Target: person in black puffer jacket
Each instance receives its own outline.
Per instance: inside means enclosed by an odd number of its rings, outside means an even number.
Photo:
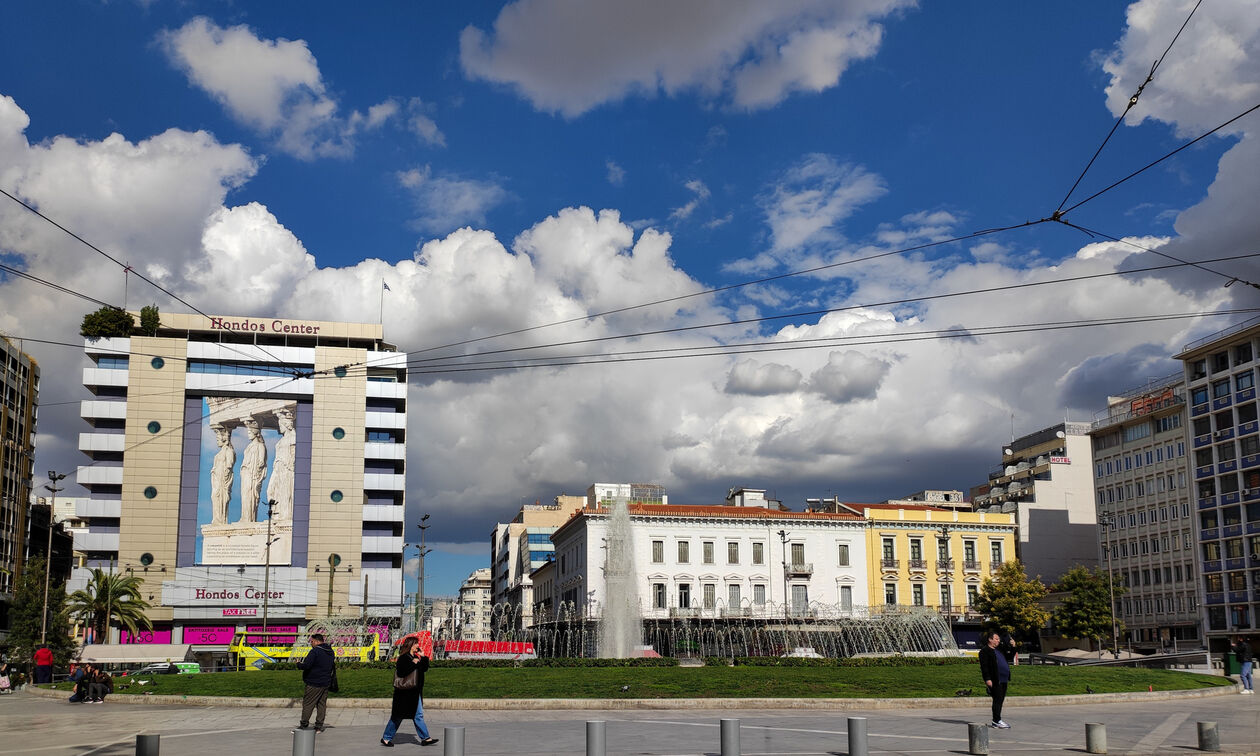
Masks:
[[[310,651],[299,665],[305,685],[302,710],[299,728],[306,729],[313,709],[316,714],[315,731],[320,732],[324,731],[327,703],[327,695],[333,679],[335,660],[334,651],[325,643],[323,634],[314,633],[310,637],[312,647]]]
[[[397,661],[390,719],[380,740],[382,746],[393,747],[393,739],[401,722],[405,719],[412,719],[422,746],[429,746],[438,743],[439,739],[431,737],[424,720],[422,697],[425,673],[429,666],[429,658],[420,652],[417,637],[408,637],[401,644]],[[414,688],[397,688],[397,681],[407,679],[414,672],[417,679]]]

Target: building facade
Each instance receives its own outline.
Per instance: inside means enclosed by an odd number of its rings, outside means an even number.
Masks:
[[[33,467],[37,425],[37,407],[40,373],[38,364],[7,337],[0,336],[0,640],[8,636],[10,603],[25,562],[29,504],[32,499]]]
[[[1181,643],[1202,644],[1193,513],[1187,463],[1185,382],[1181,373],[1108,398],[1108,406],[1092,424],[1094,479],[1100,538],[1100,562],[1127,591],[1115,601],[1114,614],[1124,623],[1126,642],[1138,648],[1160,649]]]
[[[1066,422],[1014,440],[1002,449],[1002,463],[990,473],[988,482],[972,489],[973,508],[977,511],[1015,514],[1018,527],[1016,553],[1030,577],[1039,575],[1044,582],[1051,584],[1075,565],[1092,567],[1098,564],[1097,529],[1090,434],[1091,426],[1087,423]]]
[[[463,640],[491,640],[491,621],[494,604],[490,568],[479,568],[463,581],[459,589],[458,606],[459,623],[456,639]]]
[[[1230,634],[1256,628],[1260,609],[1260,421],[1257,416],[1256,387],[1257,353],[1260,349],[1260,318],[1255,318],[1185,346],[1177,358],[1183,362],[1188,410],[1188,443],[1190,448],[1198,566],[1202,581],[1204,630],[1213,651],[1223,649]]]
[[[560,618],[566,611],[587,618],[600,617],[609,598],[605,575],[610,569],[632,575],[641,618],[650,619],[682,617],[762,617],[810,614],[813,604],[825,604],[851,610],[867,606],[868,573],[863,519],[856,514],[789,512],[765,506],[709,506],[629,504],[629,545],[621,552],[629,556],[631,564],[611,568],[606,563],[611,509],[603,506],[587,507],[575,513],[553,534],[555,561],[536,573],[544,580],[538,603],[550,616],[536,618],[539,623]]]
[[[976,619],[972,608],[982,582],[1015,554],[1016,525],[1013,513],[968,512],[924,505],[890,504],[841,504],[866,520],[866,547],[871,603],[933,608],[950,620]]]
[[[568,517],[572,512],[584,506],[587,497],[560,495],[549,506],[538,503],[523,505],[510,523],[497,523],[492,531],[490,545],[492,602],[512,607],[518,630],[532,625],[533,589],[530,573],[550,558],[554,550],[550,536]]]
[[[83,371],[83,383],[93,396],[82,402],[81,414],[90,428],[80,435],[79,448],[91,461],[78,469],[77,480],[89,493],[77,512],[87,525],[75,545],[85,556],[85,569],[75,571],[81,585],[90,566],[120,570],[142,579],[142,594],[152,604],[153,642],[193,644],[195,652],[222,652],[235,632],[267,623],[274,631],[298,630],[315,618],[364,615],[379,621],[398,617],[401,604],[407,401],[406,358],[383,341],[381,325],[163,313],[157,334],[87,340],[84,351],[94,364]]]

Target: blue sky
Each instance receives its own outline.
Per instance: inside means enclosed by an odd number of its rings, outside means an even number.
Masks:
[[[1074,4],[1054,12],[1018,3],[641,2],[369,3],[351,13],[329,3],[15,2],[0,40],[0,184],[209,312],[375,321],[384,279],[386,337],[412,351],[724,286],[1049,216],[1194,5],[1180,0]],[[434,514],[429,593],[450,593],[486,556],[490,526],[520,505],[608,481],[662,481],[679,503],[714,503],[733,485],[768,488],[796,508],[807,495],[874,501],[926,488],[964,488],[982,480],[1006,434],[1030,432],[1068,415],[1087,420],[1115,393],[1178,369],[1168,358],[1180,344],[1248,314],[951,342],[887,344],[600,366],[415,376],[410,407],[409,512]],[[461,348],[455,351],[542,344],[847,306],[1159,264],[1161,259],[1054,223]],[[1226,276],[1183,270],[937,302],[881,307],[637,338],[642,349],[859,336],[881,339],[931,329],[1255,308],[1256,289],[1222,286],[1229,276],[1259,279],[1254,258],[1220,264]],[[1071,213],[1070,221],[1189,260],[1256,252],[1255,114]],[[1073,197],[1079,200],[1260,101],[1260,9],[1255,2],[1204,3]],[[0,209],[2,261],[120,304],[122,273],[11,204]],[[73,467],[79,421],[71,401],[80,397],[75,350],[31,346],[45,367],[39,465]],[[16,336],[72,341],[85,304],[3,277],[0,328]],[[127,304],[182,308],[132,281]],[[616,340],[586,349],[624,350]]]

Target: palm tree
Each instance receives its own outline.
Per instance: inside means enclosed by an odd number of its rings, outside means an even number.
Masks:
[[[134,637],[141,628],[152,629],[152,623],[144,612],[151,606],[141,595],[141,580],[131,575],[107,573],[95,567],[90,580],[85,589],[76,590],[69,596],[68,605],[71,615],[92,628],[97,638],[108,637],[105,629],[117,623]]]

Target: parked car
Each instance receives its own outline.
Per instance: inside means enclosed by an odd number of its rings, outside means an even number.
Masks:
[[[142,676],[164,674],[193,674],[201,672],[200,665],[195,662],[179,662],[175,663],[165,662],[160,663],[154,663],[129,673],[128,676]]]

